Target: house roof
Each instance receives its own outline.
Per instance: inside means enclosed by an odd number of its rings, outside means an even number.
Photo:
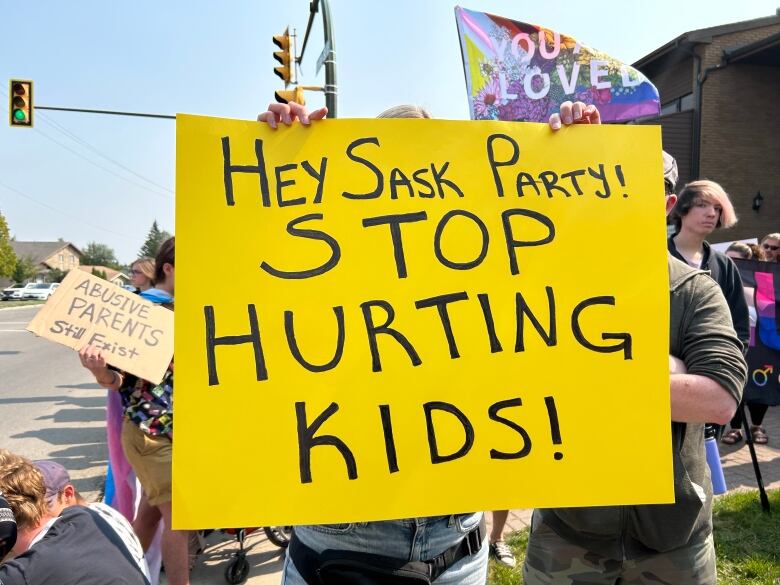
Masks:
[[[96,265],[79,265],[79,269],[83,271],[87,272],[91,274],[93,270],[103,272],[106,274],[106,280],[112,281],[119,275],[123,281],[128,281],[129,283],[129,278],[123,273],[119,270],[113,269],[109,267]]]
[[[82,252],[70,242],[61,241],[47,242],[25,242],[13,240],[9,242],[17,257],[28,257],[32,259],[34,263],[41,264],[48,258],[65,248],[70,247],[79,257],[83,256]]]
[[[737,62],[761,65],[776,65],[780,63],[780,32],[749,44],[735,47],[731,47],[724,50],[724,57],[727,63],[732,63]]]
[[[780,23],[780,8],[776,14],[771,16],[689,31],[682,34],[635,62],[633,66],[640,69],[659,58],[681,50],[688,53],[691,47],[699,44],[712,42],[713,37],[774,25]]]

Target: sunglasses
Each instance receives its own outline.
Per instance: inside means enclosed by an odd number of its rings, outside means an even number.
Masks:
[[[144,273],[142,271],[134,269],[133,269],[129,272],[133,275],[144,275]]]
[[[777,251],[780,250],[780,245],[779,245],[762,244],[762,248],[765,250]]]

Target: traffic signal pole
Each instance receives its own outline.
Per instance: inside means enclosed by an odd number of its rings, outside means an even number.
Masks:
[[[336,63],[335,59],[336,51],[335,41],[332,28],[332,23],[328,0],[319,0],[322,4],[324,38],[325,46],[330,46],[329,54],[326,58],[325,63],[325,92],[326,106],[328,109],[328,116],[331,118],[337,118],[337,90]],[[314,0],[315,5],[318,0]]]
[[[337,89],[336,72],[335,49],[335,39],[333,34],[331,17],[328,2],[327,0],[312,0],[310,3],[310,13],[304,38],[303,45],[300,56],[297,59],[297,63],[301,63],[308,43],[309,35],[314,17],[319,10],[319,5],[322,1],[323,26],[325,47],[329,47],[328,53],[324,62],[326,68],[325,73],[325,85],[324,89],[326,101],[326,105],[329,111],[328,117],[333,118],[337,118]]]
[[[75,108],[44,106],[35,106],[35,110],[42,110],[61,111],[83,113],[103,114],[112,115],[150,118],[163,119],[176,119],[176,115],[155,114],[135,112],[104,110]]]

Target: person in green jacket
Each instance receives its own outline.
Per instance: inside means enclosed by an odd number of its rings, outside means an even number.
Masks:
[[[525,585],[634,584],[711,585],[716,583],[715,553],[712,534],[712,487],[704,449],[704,422],[724,424],[729,421],[739,403],[747,372],[741,344],[733,328],[728,305],[717,283],[704,272],[691,268],[669,255],[670,305],[670,383],[675,504],[576,508],[538,509],[534,512],[523,575]],[[674,190],[678,176],[676,162],[664,152],[667,215],[675,204]]]

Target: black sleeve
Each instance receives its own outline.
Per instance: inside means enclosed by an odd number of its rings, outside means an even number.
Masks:
[[[711,278],[702,274],[695,282],[686,301],[686,309],[683,327],[682,352],[680,357],[683,361],[689,374],[705,376],[715,381],[725,389],[738,404],[747,378],[747,367],[740,343],[730,320],[728,307],[721,287]]]
[[[0,585],[28,585],[28,582],[25,576],[24,566],[22,564],[20,559],[12,559],[12,560],[0,565]]]
[[[730,311],[735,331],[743,346],[743,354],[747,354],[749,344],[750,332],[750,326],[748,309],[744,294],[743,285],[739,271],[733,261],[729,257],[724,255],[722,259],[724,261],[723,292],[729,306]]]

